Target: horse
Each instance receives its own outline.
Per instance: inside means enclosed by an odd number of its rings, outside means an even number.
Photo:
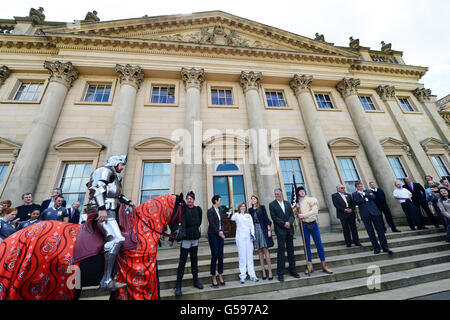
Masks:
[[[0,300],[77,300],[80,296],[83,287],[99,285],[103,272],[104,263],[103,254],[91,257],[77,263],[73,263],[74,248],[81,225],[56,221],[42,221],[17,232],[5,239],[0,245]],[[127,286],[111,293],[111,299],[122,300],[154,300],[159,299],[159,282],[157,272],[157,250],[160,236],[164,234],[165,227],[169,226],[172,238],[177,236],[178,230],[179,217],[185,206],[183,194],[178,195],[165,195],[148,200],[137,207],[132,228],[137,237],[137,247],[130,250],[122,250],[117,257],[117,282],[127,283]]]

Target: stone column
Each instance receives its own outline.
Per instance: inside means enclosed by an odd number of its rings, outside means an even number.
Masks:
[[[422,106],[426,113],[429,117],[441,138],[446,144],[450,144],[450,131],[443,118],[439,115],[436,104],[432,101],[431,96],[431,90],[423,88],[416,88],[413,92],[416,97],[422,105]]]
[[[395,86],[379,86],[376,90],[379,95],[385,103],[386,107],[390,114],[403,139],[409,146],[417,167],[422,177],[426,175],[439,176],[439,175],[429,159],[416,136],[406,120],[401,108],[397,102],[395,92]]]
[[[183,142],[184,146],[183,152],[184,158],[184,172],[183,191],[186,196],[186,192],[193,191],[196,196],[195,203],[202,208],[205,215],[208,205],[204,202],[203,191],[203,171],[202,124],[200,116],[200,109],[201,105],[200,98],[201,89],[204,82],[205,73],[204,69],[186,68],[181,68],[181,76],[185,86],[186,92],[185,121],[186,136]],[[207,225],[203,223],[202,225]]]
[[[250,149],[252,153],[252,164],[254,164],[257,188],[261,203],[268,206],[270,202],[274,200],[274,190],[277,186],[275,182],[274,174],[276,174],[275,166],[273,162],[267,139],[268,135],[263,116],[264,112],[264,105],[259,94],[260,82],[262,78],[262,73],[248,72],[241,71],[240,84],[245,94],[250,134],[249,140],[250,144]]]
[[[128,154],[129,138],[130,138],[132,122],[134,114],[135,102],[137,93],[144,78],[144,74],[140,66],[122,65],[117,64],[115,70],[119,75],[120,83],[121,85],[119,97],[116,105],[113,124],[111,130],[107,154],[107,160],[110,156],[119,155],[124,155]]]
[[[4,65],[0,67],[0,87],[1,87],[9,76],[10,75],[10,71],[8,67]]]
[[[368,119],[357,94],[357,88],[360,84],[360,79],[345,78],[337,84],[337,89],[341,94],[346,104],[356,130],[362,144],[378,184],[385,192],[387,196],[387,202],[392,211],[395,216],[400,216],[402,211],[398,202],[392,196],[394,188],[394,183],[396,179],[385,153]]]
[[[34,192],[52,137],[55,128],[67,93],[73,83],[78,77],[78,73],[70,62],[63,63],[58,61],[53,62],[45,61],[44,66],[50,72],[49,84],[44,97],[37,113],[33,121],[29,132],[24,142],[3,194],[3,199],[10,199],[16,207],[21,202],[21,194],[28,192]]]
[[[335,208],[331,199],[331,195],[336,192],[336,186],[341,183],[327,142],[319,121],[313,97],[310,91],[310,87],[313,77],[304,75],[294,75],[294,77],[290,82],[290,86],[296,95],[300,108],[304,124],[311,147],[321,186],[325,201],[329,211],[330,221],[330,225],[340,225],[340,221],[336,218]]]

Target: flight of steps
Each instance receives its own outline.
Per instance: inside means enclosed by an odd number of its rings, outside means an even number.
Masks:
[[[274,279],[270,281],[261,279],[258,283],[247,280],[245,284],[240,284],[236,244],[229,242],[224,246],[224,279],[227,285],[212,288],[210,273],[210,250],[207,242],[203,238],[199,246],[199,278],[205,289],[200,290],[193,287],[189,258],[186,266],[181,297],[174,297],[179,253],[179,247],[160,250],[158,254],[158,265],[161,294],[161,299],[187,299],[191,300],[222,299],[244,300],[275,299],[391,299],[408,299],[429,294],[450,290],[450,243],[445,242],[444,230],[431,227],[427,230],[411,231],[406,227],[401,227],[402,233],[386,233],[390,249],[394,251],[393,256],[383,253],[375,255],[367,235],[363,230],[358,231],[363,247],[346,248],[342,233],[324,233],[321,238],[325,248],[328,267],[333,270],[335,274],[329,275],[322,272],[316,248],[312,244],[313,264],[315,270],[310,277],[304,274],[305,266],[305,258],[300,236],[294,238],[296,266],[301,278],[296,280],[286,271],[284,282],[278,282],[276,271],[276,237],[274,247],[270,249]],[[108,299],[105,294],[93,288],[83,289],[82,299]],[[257,276],[261,278],[261,269],[258,256],[255,250],[255,268]],[[374,266],[379,268],[380,289],[376,289],[376,283],[369,279],[377,279]]]

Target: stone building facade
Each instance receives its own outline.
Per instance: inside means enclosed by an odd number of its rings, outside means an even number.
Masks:
[[[293,169],[297,184],[304,184],[308,193],[320,201],[320,226],[324,229],[340,227],[330,198],[338,183],[345,183],[350,190],[357,179],[367,185],[372,180],[392,195],[394,181],[407,175],[422,183],[426,173],[436,178],[449,175],[450,164],[449,149],[450,131],[438,112],[432,93],[419,82],[428,68],[408,65],[402,60],[402,54],[383,42],[380,51],[361,46],[358,39],[351,38],[348,47],[334,45],[318,34],[312,39],[219,11],[107,21],[100,21],[95,12],[74,23],[46,22],[41,8],[30,12],[29,16],[0,20],[0,129],[1,199],[10,199],[19,204],[22,192],[34,192],[37,203],[47,198],[52,188],[61,186],[69,203],[86,197],[85,180],[94,168],[103,164],[109,155],[128,154],[128,162],[124,177],[124,194],[138,203],[158,194],[194,191],[205,213],[214,194],[221,194],[225,206],[231,197],[235,205],[257,193],[266,207],[273,198],[273,188],[281,187],[285,197],[290,200]],[[402,220],[404,216],[398,204],[389,196],[389,203],[397,220]]]

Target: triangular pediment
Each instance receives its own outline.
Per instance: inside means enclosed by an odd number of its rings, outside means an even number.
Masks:
[[[446,150],[447,150],[448,153],[449,148],[450,150],[449,145],[448,145],[441,141],[435,138],[430,137],[422,141],[421,144],[424,150],[427,152],[437,151]]]
[[[357,141],[353,139],[344,137],[339,137],[341,138],[338,138],[331,140],[328,144],[331,149],[357,149],[360,147],[360,143]]]
[[[161,137],[156,137],[152,138],[146,139],[137,143],[134,147],[136,150],[141,152],[148,151],[164,151],[171,152],[174,147],[177,146],[175,142],[169,139]]]
[[[43,33],[47,35],[83,35],[98,38],[102,37],[161,42],[211,46],[273,50],[280,51],[302,52],[352,58],[359,58],[359,54],[324,42],[315,40],[256,22],[219,11],[212,11],[181,15],[161,16],[109,21],[76,24],[63,26],[42,28]]]
[[[0,136],[0,153],[3,154],[13,154],[14,152],[18,153],[18,152],[21,148],[21,144],[14,142],[5,138],[1,138]]]
[[[106,148],[103,144],[91,138],[79,137],[74,137],[76,138],[71,138],[61,141],[54,145],[55,150],[59,152],[99,152]]]

